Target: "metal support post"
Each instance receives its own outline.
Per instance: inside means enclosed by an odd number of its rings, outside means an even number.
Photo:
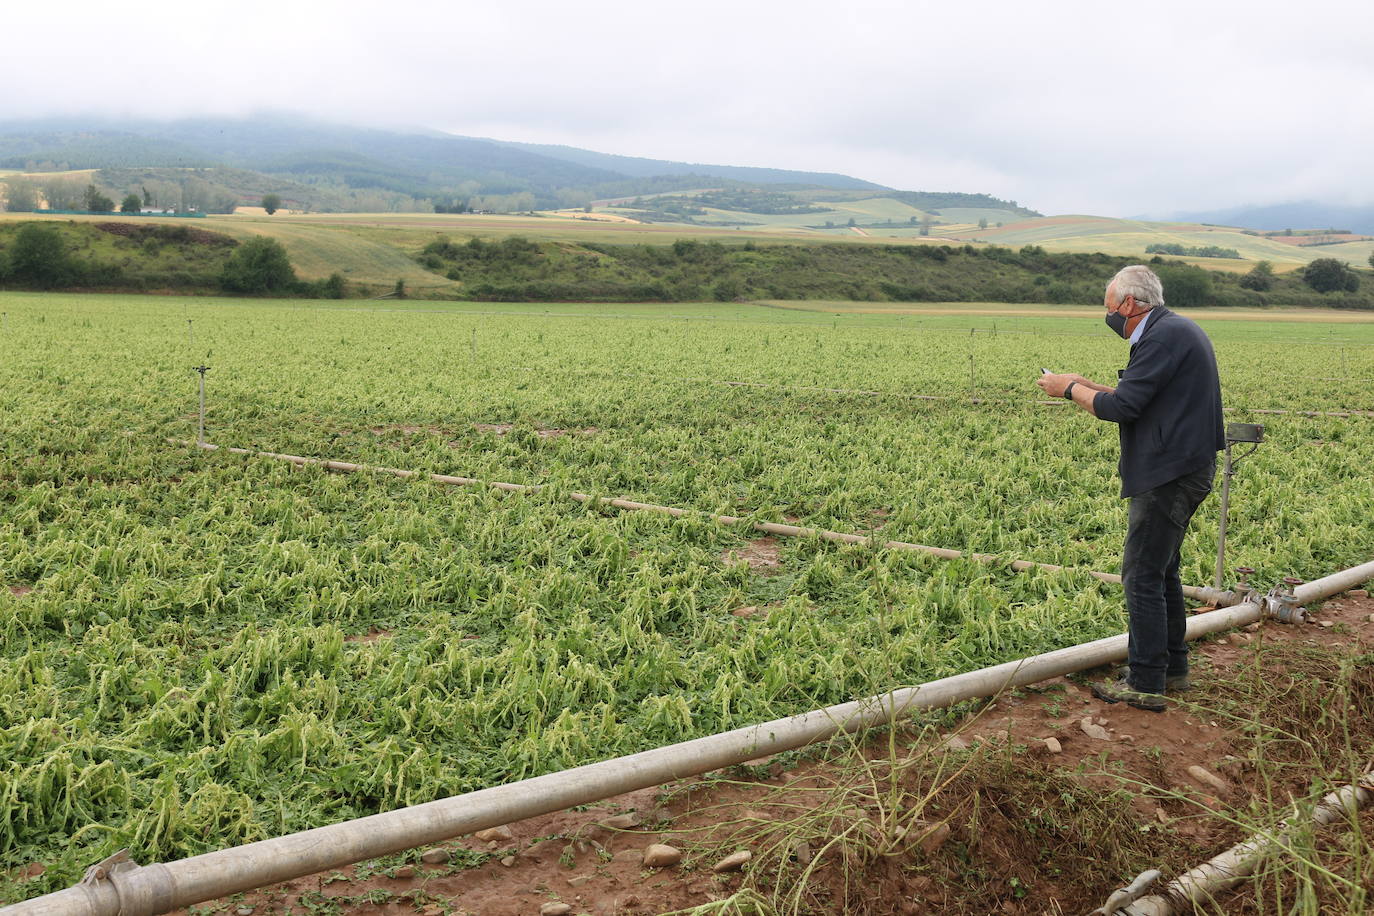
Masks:
[[[201,365],[193,368],[199,373],[199,419],[197,443],[200,445],[205,445],[205,374],[211,368],[207,365]]]

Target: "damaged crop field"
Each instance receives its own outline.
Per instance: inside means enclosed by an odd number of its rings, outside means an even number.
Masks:
[[[1095,317],[1003,314],[989,308],[835,312],[740,304],[602,305],[391,302],[376,304],[3,294],[0,349],[0,903],[69,887],[87,867],[126,846],[139,863],[168,861],[704,736],[1124,632],[1120,590],[1086,571],[1117,572],[1126,519],[1115,480],[1116,429],[1062,405],[1042,405],[1034,381],[1042,366],[1111,382],[1128,351]],[[1210,320],[1195,312],[1217,347],[1229,419],[1265,423],[1268,440],[1238,468],[1232,498],[1227,565],[1254,567],[1254,583],[1317,577],[1369,560],[1374,533],[1374,321]],[[978,766],[1017,790],[982,822],[1039,822],[1023,783],[1041,777],[1072,798],[1083,788],[1038,756],[1033,767],[999,763],[996,751],[980,762],[853,762],[858,781],[823,776],[787,795],[750,800],[769,815],[695,833],[702,850],[748,843],[782,880],[713,887],[723,904],[704,912],[825,912],[850,891],[837,871],[816,886],[795,853],[800,833],[818,855],[846,811],[900,800],[969,797]],[[197,436],[197,365],[206,372],[206,440],[221,445],[538,487],[520,492],[326,469],[170,444]],[[1311,705],[1310,683],[1365,709],[1369,664],[1354,643],[1345,664],[1288,659],[1295,687],[1263,703]],[[746,524],[719,525],[707,512],[994,555],[1004,562],[953,559],[807,537],[762,538]],[[1171,844],[1158,829],[1097,858],[1117,869],[1200,862],[1221,832]],[[912,820],[900,862],[869,827],[834,848],[832,863],[882,861],[909,898],[922,862]],[[1199,510],[1183,548],[1185,584],[1211,584],[1219,509],[1214,495]],[[981,912],[1026,898],[1034,873],[1004,869],[1002,883],[978,883]],[[571,497],[614,497],[699,511],[676,518]],[[827,793],[821,821],[789,816],[808,792]],[[1264,760],[1288,767],[1297,750],[1267,731]],[[493,855],[479,845],[450,864],[455,880]],[[1262,701],[1236,687],[1216,700],[1237,715]],[[648,912],[668,898],[640,893],[641,908],[601,903],[588,912]],[[1109,879],[1104,867],[1061,882],[1074,889]],[[972,879],[935,871],[926,876],[935,892]],[[417,894],[413,909],[466,910]],[[947,728],[953,719],[927,714],[910,728]],[[1121,827],[1108,810],[1091,808],[1104,831]],[[1067,567],[1015,571],[1014,558]],[[1362,746],[1333,731],[1323,746]],[[1351,776],[1325,757],[1334,786]]]

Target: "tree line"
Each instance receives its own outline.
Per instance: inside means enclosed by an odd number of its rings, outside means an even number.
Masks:
[[[1104,286],[1116,270],[1139,259],[1095,254],[1051,253],[1034,244],[1015,249],[996,246],[798,244],[727,244],[681,239],[670,245],[554,244],[513,237],[494,242],[475,238],[461,242],[440,235],[417,256],[423,266],[461,284],[463,298],[514,301],[676,301],[774,299],[832,299],[870,301],[987,301],[1097,304]],[[1150,262],[1164,281],[1168,305],[1184,308],[1223,306],[1316,305],[1374,309],[1374,290],[1362,289],[1356,272],[1337,261],[1338,271],[1319,261],[1302,270],[1280,276],[1262,262],[1248,276],[1209,270],[1156,255]]]
[[[78,289],[138,291],[169,288],[177,291],[320,298],[344,298],[349,292],[342,274],[337,272],[321,282],[300,280],[284,247],[275,239],[259,235],[241,243],[222,234],[181,225],[157,225],[122,223],[64,223],[30,222],[0,226],[0,288],[41,290]]]

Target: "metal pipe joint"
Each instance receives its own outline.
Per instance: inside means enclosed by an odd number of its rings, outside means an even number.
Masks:
[[[1300,605],[1295,589],[1302,583],[1301,579],[1289,576],[1284,578],[1282,585],[1275,587],[1258,601],[1264,616],[1273,618],[1282,623],[1304,623],[1308,620],[1306,608]]]

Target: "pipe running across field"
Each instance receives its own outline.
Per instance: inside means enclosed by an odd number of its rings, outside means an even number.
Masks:
[[[1118,635],[765,723],[435,801],[172,862],[141,867],[126,862],[109,864],[73,887],[1,909],[2,916],[154,916],[171,910],[534,817],[717,770],[870,727],[888,724],[914,711],[940,708],[1126,658],[1127,635]],[[1186,636],[1190,640],[1254,622],[1263,615],[1259,604],[1248,602],[1190,617]],[[1299,592],[1303,601],[1316,601],[1374,577],[1374,561],[1304,585]]]
[[[1022,572],[1035,570],[1058,571],[1076,568],[1024,560],[1010,560],[991,554],[973,553],[901,541],[879,541],[875,537],[778,523],[750,521],[746,518],[573,492],[567,495],[575,501],[608,506],[629,511],[642,511],[666,514],[674,517],[697,516],[728,526],[748,524],[755,530],[784,537],[814,537],[834,542],[878,547],[896,551],[917,552],[949,560],[965,558],[987,563],[1007,563],[1011,569]],[[544,485],[527,485],[391,468],[204,443],[168,438],[167,443],[255,457],[286,461],[299,466],[316,466],[347,473],[370,472],[408,478],[423,478],[435,483],[463,486],[484,486],[509,492],[540,492]],[[1183,586],[1185,597],[1216,607],[1225,607],[1243,600],[1243,596],[1230,590],[1203,586]],[[1105,583],[1121,585],[1121,575],[1098,571],[1084,570],[1087,574]]]

